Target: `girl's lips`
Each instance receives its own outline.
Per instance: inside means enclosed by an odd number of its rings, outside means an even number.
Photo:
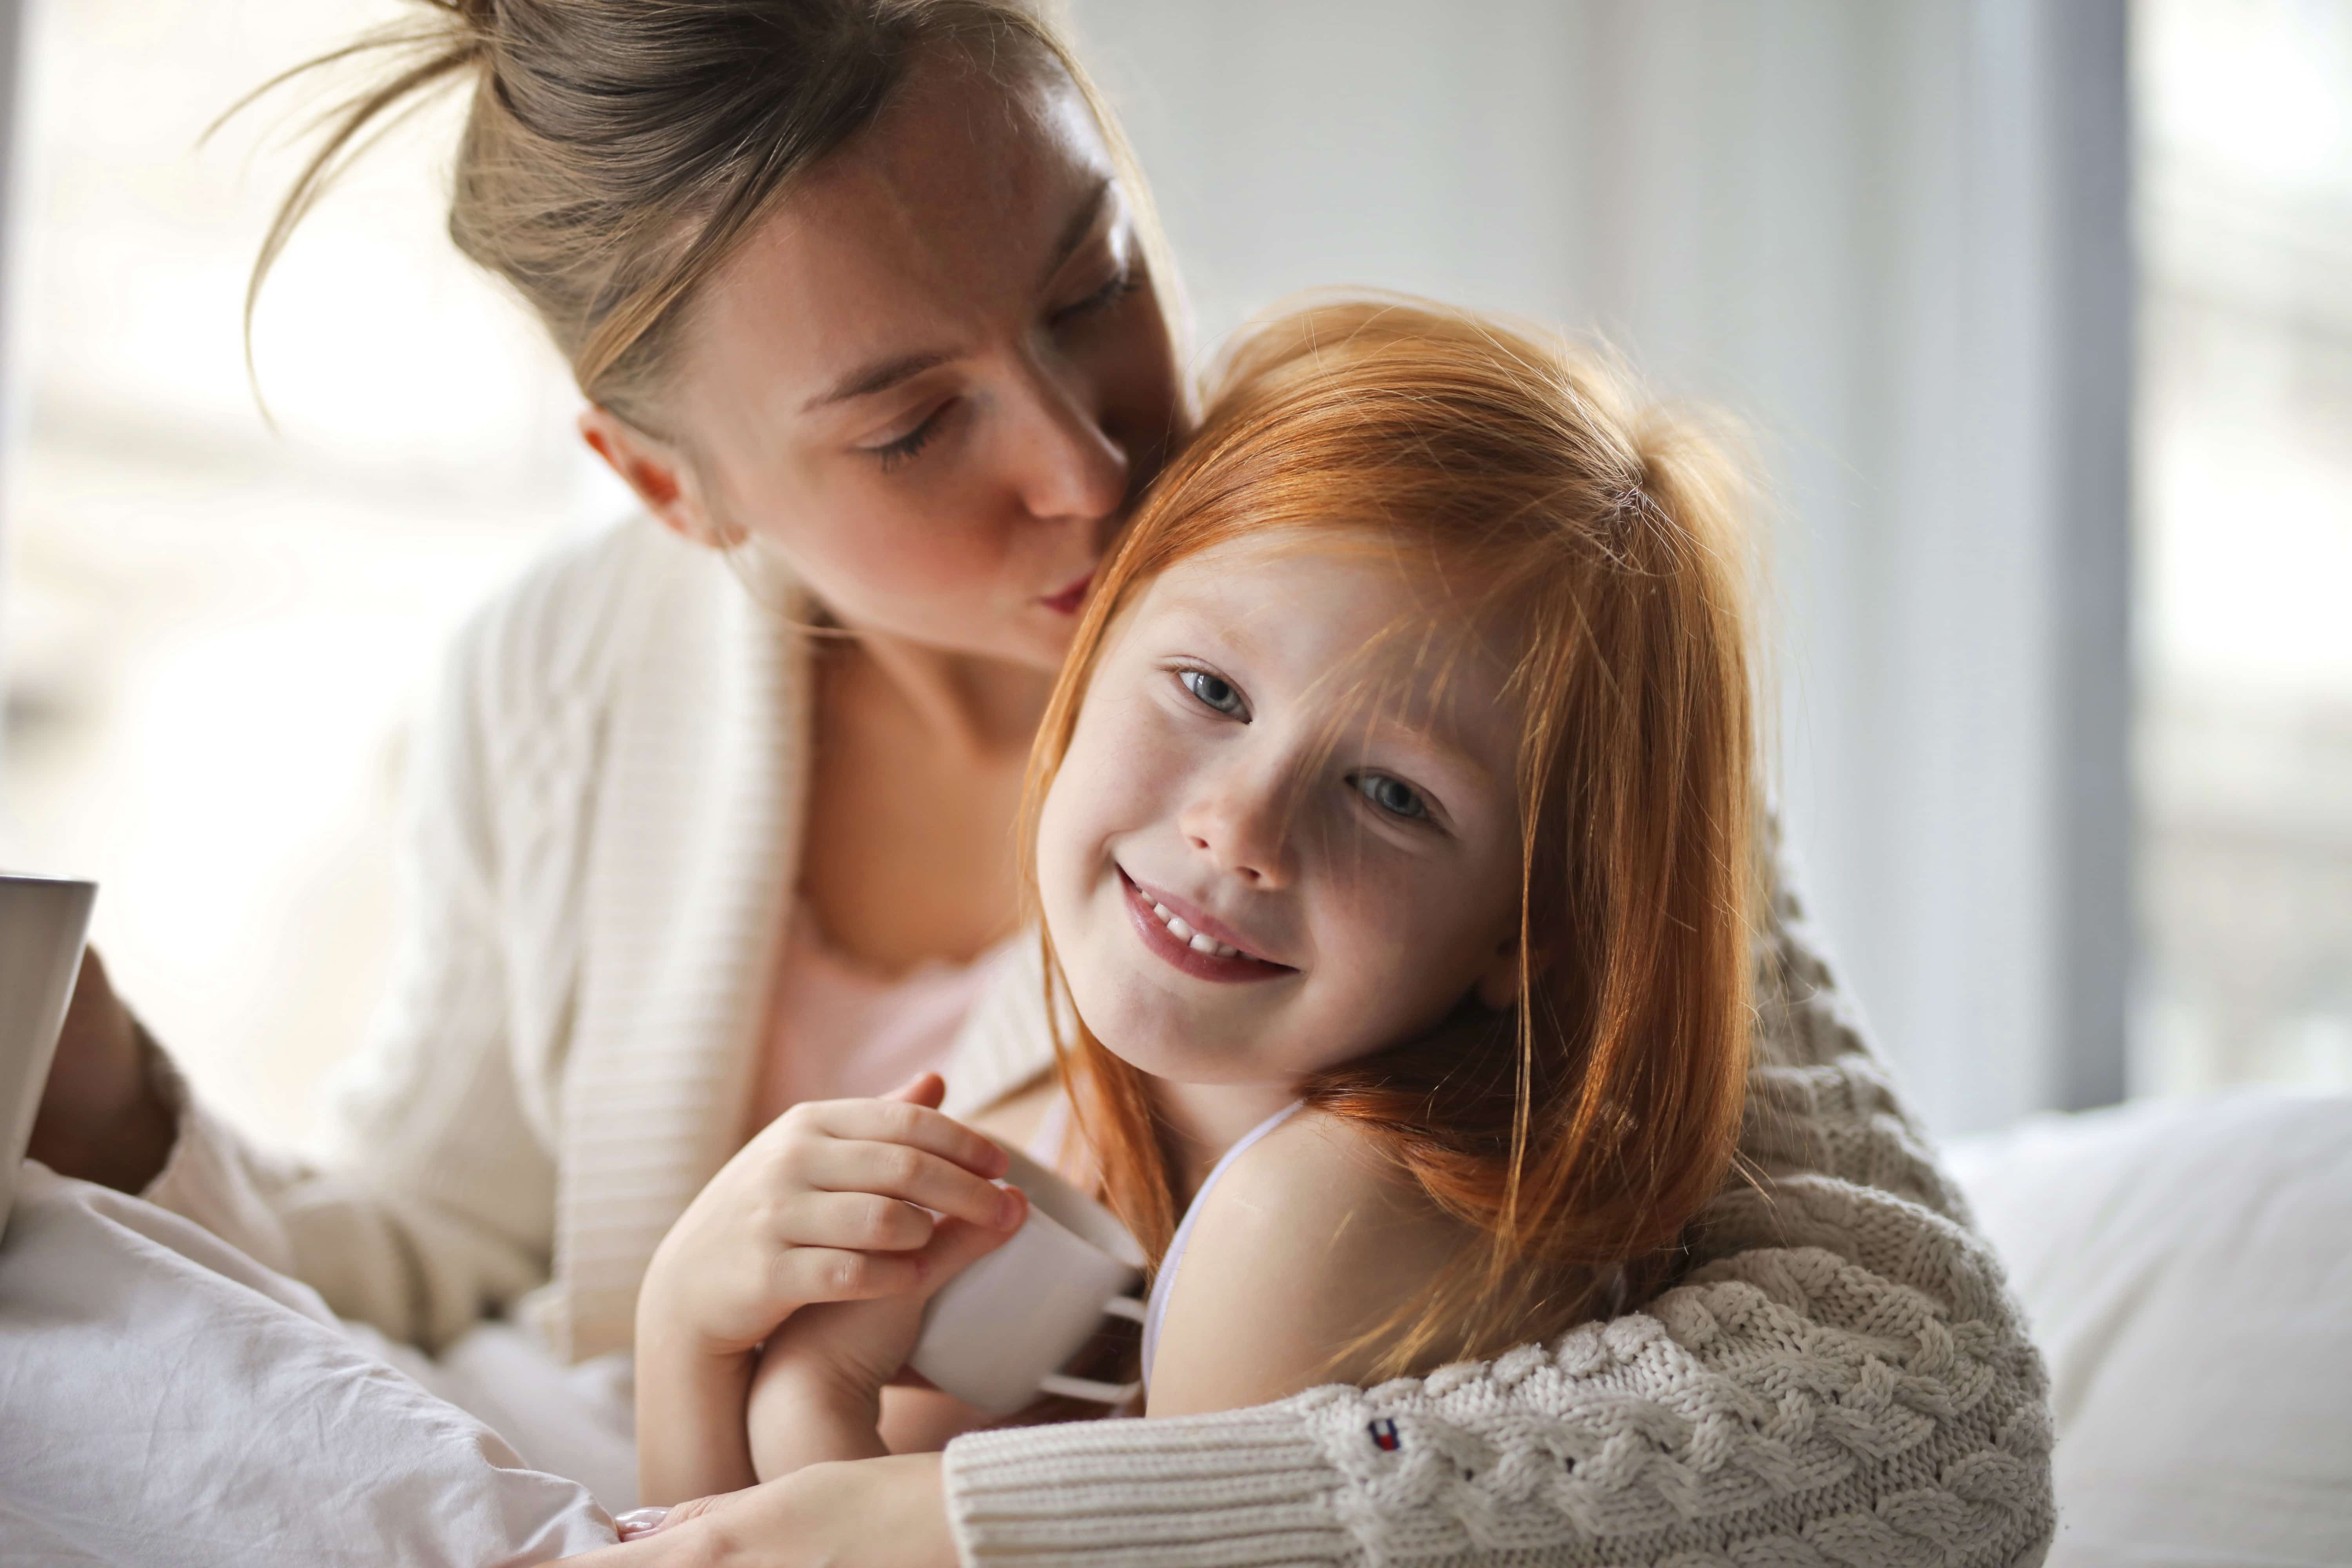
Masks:
[[[1167,908],[1163,900],[1144,891],[1122,868],[1118,874],[1129,914],[1146,947],[1172,966],[1199,979],[1225,983],[1261,981],[1296,973],[1295,968],[1238,952],[1228,955],[1201,952],[1171,930],[1155,910],[1155,904]],[[1232,933],[1203,918],[1204,934],[1230,948],[1239,945],[1224,939]]]
[[[1087,589],[1090,585],[1093,573],[1089,572],[1055,594],[1042,598],[1039,602],[1057,614],[1067,616],[1075,615],[1083,603]]]

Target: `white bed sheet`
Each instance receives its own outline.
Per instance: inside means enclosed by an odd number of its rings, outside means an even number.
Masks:
[[[194,1226],[146,1204],[26,1164],[0,1257],[0,1563],[171,1568],[326,1568],[336,1563],[468,1568],[539,1563],[612,1542],[612,1521],[580,1481],[531,1468],[485,1423],[429,1392],[344,1329],[310,1289],[266,1270]]]

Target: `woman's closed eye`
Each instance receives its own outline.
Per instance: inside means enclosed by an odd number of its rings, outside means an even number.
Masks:
[[[857,448],[877,460],[884,472],[892,471],[918,455],[938,432],[944,419],[953,405],[954,399],[940,404],[910,428],[887,441]]]
[[[1201,705],[1223,716],[1248,721],[1249,714],[1246,701],[1237,688],[1228,681],[1210,671],[1195,668],[1185,668],[1176,671],[1178,681]]]
[[[1048,319],[1050,324],[1057,328],[1074,324],[1089,316],[1107,310],[1139,290],[1143,284],[1138,268],[1131,265],[1122,265],[1099,286],[1084,297],[1052,311]]]

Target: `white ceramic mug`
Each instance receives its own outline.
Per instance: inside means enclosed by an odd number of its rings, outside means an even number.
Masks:
[[[60,1027],[73,990],[97,888],[89,881],[0,874],[0,1231],[4,1233],[19,1170],[43,1093]]]
[[[1019,1152],[1010,1151],[1012,1164],[1005,1180],[1027,1194],[1031,1211],[1019,1233],[952,1279],[931,1300],[909,1365],[942,1390],[997,1416],[1013,1415],[1049,1394],[1114,1405],[1132,1396],[1139,1387],[1063,1375],[1061,1369],[1109,1315],[1141,1322],[1145,1306],[1128,1293],[1139,1283],[1146,1262],[1139,1247],[1114,1215],[1061,1177]]]

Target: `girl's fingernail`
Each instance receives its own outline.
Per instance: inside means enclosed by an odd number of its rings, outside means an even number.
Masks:
[[[1025,1215],[1026,1205],[1024,1197],[1018,1188],[1003,1188],[1000,1202],[999,1228],[1011,1229],[1021,1224]]]

